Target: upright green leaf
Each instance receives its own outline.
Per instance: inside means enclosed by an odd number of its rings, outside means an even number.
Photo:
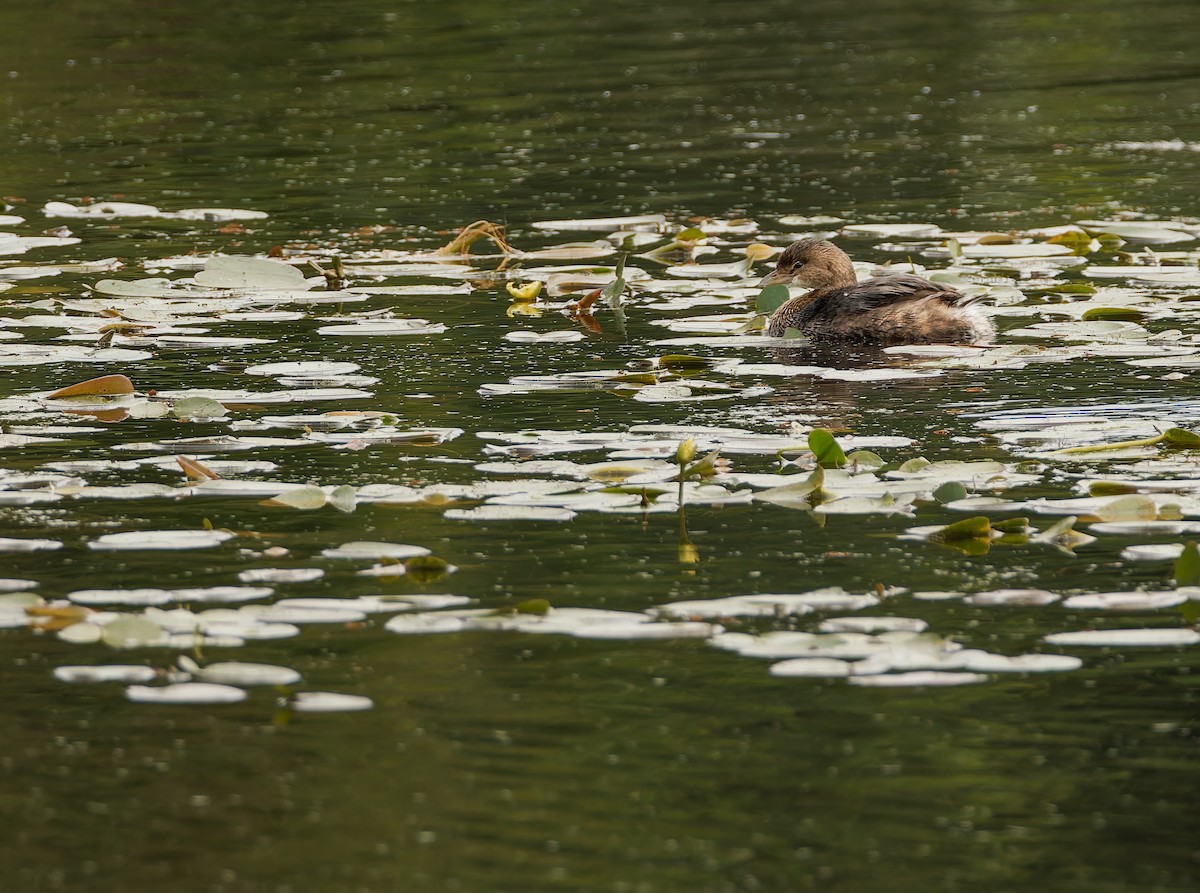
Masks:
[[[822,428],[816,428],[811,431],[808,438],[809,447],[816,458],[817,464],[824,468],[841,468],[847,464],[847,459],[843,451],[830,431]]]
[[[1193,586],[1200,585],[1200,551],[1198,551],[1196,542],[1190,541],[1185,546],[1179,558],[1175,564],[1174,573],[1177,586]]]
[[[1163,437],[1166,444],[1171,447],[1180,448],[1200,448],[1200,435],[1195,432],[1176,427],[1173,427],[1164,432]]]
[[[764,287],[756,299],[756,312],[769,315],[789,300],[790,293],[788,287],[782,284],[777,284]]]
[[[626,288],[626,282],[623,273],[627,255],[622,254],[616,264],[614,281],[603,289],[601,296],[612,309],[620,306],[622,297]]]

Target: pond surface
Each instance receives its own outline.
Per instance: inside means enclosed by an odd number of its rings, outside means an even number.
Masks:
[[[0,577],[10,579],[0,642],[5,877],[19,891],[332,891],[1193,890],[1199,877],[1194,589],[1176,588],[1175,553],[1200,530],[1196,452],[1160,443],[1111,452],[1056,453],[1198,427],[1200,114],[1193,4],[1043,3],[714,3],[609,8],[555,4],[269,3],[212,12],[198,3],[6,5],[0,188],[18,238],[66,225],[39,248],[0,237],[0,360]],[[706,340],[747,323],[768,261],[703,282],[633,255],[623,307],[570,318],[559,305],[613,279],[612,232],[535,221],[663,214],[656,237],[709,217],[699,263],[737,264],[752,241],[782,248],[798,232],[835,233],[858,262],[948,273],[995,304],[999,351],[929,356]],[[322,305],[323,285],[287,296],[223,292],[235,304],[165,317],[102,281],[193,276],[183,260],[159,273],[142,263],[191,253],[264,256],[273,249],[329,267],[341,255],[356,293]],[[155,691],[193,661],[266,663],[298,670],[303,682],[252,688],[235,704],[145,704],[123,682],[63,683],[57,667],[119,665],[154,668]],[[408,264],[378,252],[430,252],[485,217],[520,250],[595,241],[596,283],[543,295],[530,316],[505,287],[548,278],[553,259],[503,258],[484,240],[469,264]],[[127,627],[136,648],[86,640],[135,601],[240,612],[208,637]],[[827,474],[825,499],[769,498],[768,474],[809,481],[813,427],[886,462]],[[333,615],[282,639],[285,615],[250,624],[243,609],[295,598],[351,599],[385,594],[378,613]],[[110,202],[265,211],[267,218],[45,217],[44,204]],[[189,491],[173,456],[190,455],[230,481],[276,481],[325,506],[263,505],[271,493]],[[136,389],[109,415],[79,415],[46,393],[100,375],[128,375]],[[687,489],[684,520],[662,467],[688,435],[733,463]],[[233,531],[203,549],[103,550],[104,535],[150,530]],[[1015,538],[940,544],[919,531],[979,516],[1030,521]],[[454,568],[402,574],[377,545],[355,560],[321,553],[354,541],[418,545]],[[324,361],[357,364],[350,381],[247,374],[249,365]],[[1179,643],[1084,645],[1056,634],[1116,629],[1163,631]],[[1092,221],[1077,254],[1013,257],[1073,221]],[[68,597],[100,614],[48,618],[64,631],[27,629],[24,606]],[[303,713],[297,691],[369,697],[369,711]],[[429,320],[428,332],[345,335],[317,329],[401,319]],[[911,618],[910,626],[867,643],[839,618]],[[244,390],[216,419],[182,401],[202,389]],[[843,225],[923,223],[940,231],[848,235]],[[592,373],[594,387],[533,387],[526,377]],[[747,604],[663,606],[760,593],[764,616],[744,617]],[[1024,673],[988,655],[1074,657]],[[276,445],[165,444],[179,438],[282,438]],[[323,570],[309,582],[239,574],[274,568]],[[792,659],[884,661],[879,675]],[[271,593],[181,594],[178,589],[264,585]],[[697,371],[659,362],[668,353],[715,359]],[[1150,239],[1129,220],[1159,220],[1176,240]],[[512,341],[511,333],[579,333],[579,340]],[[78,349],[76,360],[20,352],[31,345]],[[596,495],[599,485],[637,474],[625,494]],[[372,412],[332,431],[327,411]],[[14,267],[122,261],[16,274]],[[424,636],[423,622],[476,627]],[[782,638],[836,629],[839,642]],[[166,485],[142,494],[79,488]],[[782,598],[829,588],[806,607]],[[262,396],[308,389],[290,403]]]

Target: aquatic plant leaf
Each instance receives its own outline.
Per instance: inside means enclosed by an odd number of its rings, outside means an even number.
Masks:
[[[847,681],[852,685],[867,687],[908,687],[912,686],[931,687],[952,686],[986,682],[988,677],[980,673],[927,670],[873,675],[853,675]]]
[[[302,713],[357,712],[373,709],[374,703],[369,697],[330,692],[319,692],[314,691],[296,693],[288,704],[292,710]]]
[[[962,484],[956,481],[948,481],[934,489],[932,495],[939,503],[944,504],[967,498],[968,492]]]
[[[319,378],[343,376],[358,371],[360,367],[357,363],[346,362],[305,361],[301,362],[283,362],[253,365],[245,368],[244,374],[258,376],[288,376],[296,378]]]
[[[326,572],[319,568],[255,568],[241,571],[238,575],[239,580],[246,583],[270,583],[274,584],[283,583],[288,584],[310,582],[323,578]]]
[[[658,365],[671,371],[680,371],[699,370],[711,368],[718,362],[711,358],[693,355],[681,354],[669,354],[658,358]]]
[[[237,662],[216,662],[189,672],[205,682],[233,686],[253,686],[257,685],[276,686],[288,686],[301,681],[301,674],[292,668],[259,663]]]
[[[304,290],[310,287],[301,271],[288,263],[260,258],[232,256],[217,256],[209,259],[202,270],[194,275],[196,284],[212,288],[250,288],[276,290],[289,289]]]
[[[59,389],[47,395],[45,399],[62,399],[83,396],[109,396],[131,394],[135,393],[135,389],[130,379],[123,375],[115,374],[95,378]]]
[[[170,550],[211,548],[233,538],[235,534],[222,530],[150,530],[105,534],[88,543],[89,548],[95,550]]]
[[[964,601],[970,604],[978,606],[1042,606],[1058,602],[1062,596],[1049,591],[1038,589],[1002,589],[976,593],[965,597]]]
[[[94,666],[59,666],[54,669],[54,678],[66,683],[92,683],[115,682],[138,683],[152,681],[157,675],[154,667],[135,665],[98,665]]]
[[[989,519],[985,516],[976,516],[946,526],[930,535],[930,541],[948,544],[977,539],[990,540],[992,536],[992,528]]]
[[[219,479],[220,476],[215,472],[203,464],[186,456],[179,455],[174,458],[181,469],[189,480],[194,480],[198,481]]]
[[[1200,448],[1200,434],[1186,429],[1176,427],[1172,427],[1163,433],[1163,440],[1166,445],[1175,448]]]
[[[886,464],[882,457],[871,451],[859,449],[851,451],[846,457],[847,462],[851,468],[856,469],[860,468],[875,469],[881,468]]]
[[[122,615],[103,627],[102,640],[107,644],[116,648],[135,648],[158,643],[165,637],[164,630],[157,624],[143,617],[132,615]]]
[[[841,468],[847,464],[847,457],[831,432],[822,428],[815,428],[808,434],[808,445],[815,457],[818,465],[824,468]]]
[[[604,287],[601,293],[601,298],[606,301],[611,308],[616,309],[621,305],[626,286],[626,280],[624,276],[624,268],[627,255],[622,254],[618,260],[614,274],[615,278],[610,284]]]
[[[1127,629],[1086,630],[1081,631],[1056,633],[1045,636],[1042,640],[1050,644],[1066,646],[1111,647],[1166,647],[1195,645],[1200,642],[1200,632],[1190,629],[1168,628],[1139,628]]]
[[[197,396],[193,397],[186,397],[173,401],[171,408],[174,415],[181,419],[209,419],[222,418],[228,414],[228,409],[220,402],[208,397]]]
[[[213,683],[200,683],[187,682],[158,687],[131,685],[126,690],[126,698],[135,703],[184,704],[206,704],[235,703],[243,701],[247,696],[246,692],[233,686]]]
[[[325,492],[319,487],[312,485],[308,485],[288,490],[264,501],[264,505],[280,506],[302,510],[316,510],[326,505],[328,498]]]
[[[610,232],[615,230],[645,228],[657,231],[666,224],[666,216],[659,214],[601,218],[585,218],[573,220],[547,220],[535,221],[530,224],[534,229],[553,230],[596,230],[604,232]]]
[[[1146,312],[1130,307],[1094,307],[1085,311],[1080,318],[1084,321],[1108,320],[1140,322],[1144,320],[1149,316]]]
[[[788,287],[782,284],[776,284],[765,287],[757,296],[755,306],[756,312],[769,315],[789,300],[790,294]]]
[[[1195,541],[1189,541],[1185,546],[1174,567],[1174,576],[1177,587],[1200,585],[1200,552]]]
[[[401,561],[409,558],[430,555],[430,550],[424,547],[405,544],[364,541],[355,541],[345,543],[337,547],[323,550],[321,555],[326,558],[375,561],[386,559]]]

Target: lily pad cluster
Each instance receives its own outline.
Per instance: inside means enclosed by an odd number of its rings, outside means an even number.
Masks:
[[[184,588],[77,588],[41,597],[36,580],[0,580],[0,626],[30,627],[83,646],[173,651],[174,661],[58,668],[63,682],[119,682],[138,703],[212,703],[241,701],[248,686],[295,686],[291,668],[208,661],[208,651],[298,635],[309,624],[348,628],[379,622],[394,633],[552,633],[592,639],[697,638],[729,653],[772,660],[773,675],[844,678],[857,685],[933,685],[980,681],[993,674],[1067,671],[1082,664],[1077,656],[1036,651],[1010,656],[971,648],[931,631],[914,613],[926,599],[1095,619],[1146,612],[1177,624],[1152,628],[1055,630],[1041,639],[1050,648],[1192,645],[1200,568],[1189,539],[1200,531],[1200,402],[1187,397],[1138,403],[990,404],[953,393],[950,449],[936,454],[877,419],[841,429],[779,397],[808,387],[895,388],[985,380],[998,389],[1035,369],[1065,376],[1076,362],[1106,363],[1112,374],[1184,388],[1199,366],[1200,221],[1113,217],[1015,232],[949,231],[929,223],[848,221],[832,217],[672,221],[654,215],[532,222],[519,240],[486,220],[467,225],[448,241],[414,232],[404,247],[294,241],[262,255],[190,254],[143,259],[136,272],[117,259],[78,256],[87,241],[66,231],[0,233],[0,255],[60,250],[53,262],[0,261],[0,367],[50,366],[61,379],[53,390],[33,390],[12,377],[0,405],[0,506],[32,511],[50,503],[172,501],[214,496],[263,503],[280,512],[349,512],[370,505],[438,511],[470,537],[473,525],[570,524],[583,513],[649,516],[685,512],[767,512],[776,524],[823,525],[840,515],[871,519],[880,538],[965,561],[991,550],[1049,550],[1068,556],[1122,537],[1122,561],[1159,563],[1160,585],[1121,592],[1089,591],[1086,579],[1053,590],[987,588],[945,592],[769,592],[655,604],[640,612],[528,603],[500,610],[465,596],[390,593],[311,599],[289,590],[319,581],[341,562],[360,562],[353,575],[383,580],[444,578],[456,569],[420,545],[351,542],[311,554],[298,566],[240,531],[211,528],[89,530],[78,540],[92,552],[210,549],[225,559],[242,547],[256,558],[216,585]],[[763,338],[762,319],[787,293],[764,294],[754,282],[789,240],[818,234],[893,260],[855,265],[861,275],[915,272],[987,299],[1002,331],[995,345],[896,345],[865,360],[820,353],[801,338]],[[533,429],[410,423],[403,408],[373,403],[391,343],[435,341],[455,323],[450,315],[408,316],[398,310],[409,295],[455,301],[483,294],[478,335],[487,351],[504,351],[512,372],[463,387],[463,396],[504,408],[529,399],[640,407],[642,423]],[[317,481],[280,472],[280,450],[380,450],[407,455],[453,443],[459,475]],[[139,203],[50,204],[43,215],[84,227],[142,218],[182,227],[260,221],[262,211],[204,208],[169,210]],[[196,374],[220,373],[222,386],[163,388],[160,370],[208,351]],[[294,710],[360,709],[329,693],[288,691],[283,700]],[[629,337],[634,317],[651,332],[614,362],[595,363],[587,351]],[[59,550],[66,534],[0,538],[0,552]],[[302,360],[277,353],[281,338],[300,326],[319,348]],[[86,280],[84,292],[42,286],[60,276]],[[699,560],[683,530],[680,562]],[[8,214],[0,224],[30,230],[29,220]],[[659,415],[672,408],[688,420],[671,425]],[[347,360],[344,345],[366,345]]]

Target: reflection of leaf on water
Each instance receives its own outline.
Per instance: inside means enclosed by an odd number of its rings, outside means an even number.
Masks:
[[[430,555],[416,556],[405,560],[404,569],[409,579],[417,583],[425,583],[432,582],[452,572],[456,568],[443,559]]]

